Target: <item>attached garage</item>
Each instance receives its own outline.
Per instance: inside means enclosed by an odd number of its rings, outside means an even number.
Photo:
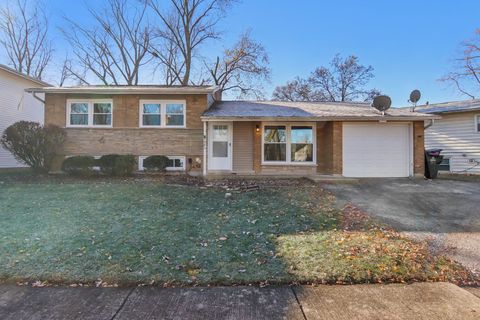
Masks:
[[[344,122],[343,127],[343,176],[348,177],[408,177],[413,175],[413,156],[412,129],[410,123],[386,123],[372,122],[354,123]]]
[[[393,108],[381,112],[367,103],[347,102],[297,102],[275,101],[217,101],[201,116],[204,122],[205,138],[209,137],[207,130],[212,123],[217,125],[222,122],[232,123],[233,141],[228,141],[232,146],[233,167],[223,170],[222,174],[229,172],[233,174],[308,176],[340,176],[361,178],[376,177],[423,177],[425,168],[424,149],[424,129],[427,121],[440,118],[437,116],[424,114],[407,109]],[[215,170],[208,164],[204,169],[204,175],[219,173]],[[206,148],[207,155],[214,151]],[[209,146],[209,141],[205,141],[205,146]],[[205,155],[205,163],[210,158]]]

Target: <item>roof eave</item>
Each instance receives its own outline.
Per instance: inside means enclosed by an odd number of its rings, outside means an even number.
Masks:
[[[41,80],[35,78],[31,76],[21,73],[11,68],[4,65],[0,64],[0,69],[4,71],[24,79],[38,84],[44,87],[52,87],[52,85],[48,83]]]
[[[47,87],[42,87],[40,88],[28,88],[24,90],[27,92],[48,93],[57,94],[129,94],[212,94],[218,91],[218,87],[198,88],[190,88],[186,87],[180,88],[143,88],[139,87],[125,88],[73,88]]]
[[[428,114],[436,115],[443,114],[457,113],[470,112],[480,112],[480,108],[474,108],[470,109],[456,110],[438,111],[431,112],[425,111],[419,111]]]
[[[278,121],[414,121],[437,120],[441,119],[441,116],[435,115],[427,116],[383,116],[381,117],[377,116],[337,117],[269,117],[252,117],[244,116],[246,117],[210,116],[201,116],[201,121],[273,121],[271,122]]]

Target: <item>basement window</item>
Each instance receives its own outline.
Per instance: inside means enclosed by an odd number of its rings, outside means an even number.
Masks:
[[[439,165],[439,171],[445,171],[450,172],[450,159],[444,158],[442,162]]]
[[[166,156],[169,160],[166,169],[166,171],[185,171],[185,156]],[[139,156],[138,167],[139,171],[144,171],[143,162],[148,156]]]

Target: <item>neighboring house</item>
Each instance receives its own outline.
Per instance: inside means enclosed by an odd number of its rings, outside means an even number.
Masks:
[[[436,114],[441,116],[441,120],[435,120],[433,124],[425,132],[425,138],[426,148],[439,148],[443,150],[444,160],[440,168],[441,170],[456,173],[471,173],[480,174],[480,100],[468,100],[462,101],[433,104],[418,107],[414,110],[430,114]]]
[[[43,103],[29,94],[25,93],[25,89],[34,86],[49,86],[49,84],[18,72],[6,66],[0,64],[0,136],[7,127],[16,122],[21,120],[32,121],[43,123]],[[0,168],[8,168],[23,167],[25,165],[16,161],[12,154],[0,146]]]
[[[34,88],[27,91],[45,94],[45,123],[58,125],[67,129],[67,138],[64,150],[65,156],[79,155],[132,154],[138,157],[140,170],[144,157],[151,155],[165,155],[171,158],[169,170],[187,171],[192,174],[283,175],[341,175],[349,177],[405,177],[424,174],[424,121],[440,117],[406,110],[390,109],[383,115],[365,103],[306,103],[230,101],[221,101],[217,88],[202,86],[111,86],[90,86],[65,88]]]

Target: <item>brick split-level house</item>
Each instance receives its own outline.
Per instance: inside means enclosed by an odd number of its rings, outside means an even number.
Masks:
[[[45,94],[45,123],[66,128],[67,137],[62,158],[75,155],[133,154],[137,156],[140,171],[144,157],[152,155],[165,155],[171,159],[169,170],[185,171],[191,174],[206,175],[222,174],[253,175],[336,175],[350,177],[405,177],[424,174],[424,122],[439,116],[391,108],[384,114],[364,103],[325,103],[258,101],[222,101],[217,88],[205,86],[86,86],[82,87],[50,87],[27,89],[32,94]],[[59,170],[61,160],[54,169]]]

